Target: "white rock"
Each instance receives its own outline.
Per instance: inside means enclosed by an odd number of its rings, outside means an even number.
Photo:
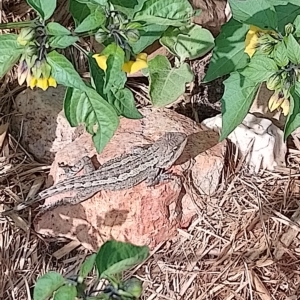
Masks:
[[[244,120],[228,137],[229,140],[236,145],[239,150],[241,155],[243,156],[247,155],[246,162],[249,166],[251,170],[257,173],[260,168],[273,171],[276,166],[285,166],[285,157],[287,150],[286,144],[284,143],[283,136],[283,131],[273,124],[270,120],[262,118],[258,118],[252,114],[248,113]],[[203,125],[218,132],[222,129],[222,119],[221,114],[211,118],[207,119],[202,122]]]

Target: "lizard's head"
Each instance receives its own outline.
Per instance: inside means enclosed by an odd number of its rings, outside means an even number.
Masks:
[[[160,138],[157,142],[158,149],[161,153],[157,167],[163,168],[167,169],[172,166],[182,153],[187,141],[187,135],[183,133],[179,132],[167,132],[165,135]]]

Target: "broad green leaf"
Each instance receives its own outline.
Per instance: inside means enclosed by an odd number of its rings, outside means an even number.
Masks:
[[[108,55],[107,64],[107,68],[105,78],[105,86],[104,91],[105,93],[111,89],[112,87],[119,88],[123,88],[127,80],[125,72],[122,71],[122,67],[124,63],[125,55],[124,51],[121,47],[114,43],[112,43],[103,50],[101,54],[104,55]]]
[[[173,28],[171,27],[165,32],[159,42],[164,46],[173,54],[179,57],[180,61],[182,62],[189,57],[190,60],[195,59],[204,55],[211,50],[214,46],[214,38],[211,33],[207,30],[198,25],[194,24],[181,28]]]
[[[188,1],[176,0],[149,0],[144,2],[142,9],[134,15],[134,21],[141,21],[154,24],[161,25],[178,26],[185,25],[191,22],[191,20],[193,13],[193,9]]]
[[[146,48],[152,44],[157,40],[160,38],[163,33],[168,27],[169,26],[165,26],[154,24],[147,24],[143,26],[143,30],[140,31],[140,38],[137,42],[133,43],[130,43],[130,45],[134,54],[136,54],[140,53]]]
[[[70,285],[66,285],[61,287],[60,287],[54,295],[53,300],[75,300],[77,295],[77,291],[75,286]]]
[[[73,87],[77,89],[85,90],[86,86],[85,84],[69,60],[63,55],[55,51],[51,51],[47,56],[47,61],[50,65],[52,69],[51,68],[51,73],[57,82],[59,84],[63,85],[67,87]]]
[[[113,90],[111,94],[108,98],[109,103],[116,109],[119,114],[127,118],[132,119],[140,119],[143,117],[136,107],[134,97],[132,92],[127,88],[124,88],[120,89],[113,89]]]
[[[299,64],[300,62],[300,46],[292,34],[289,34],[288,36],[284,38],[286,47],[287,49],[287,55],[290,61],[295,64]]]
[[[289,23],[293,23],[294,19],[300,14],[300,4],[299,0],[295,0],[293,1],[287,1],[290,2],[286,5],[283,5],[275,6],[275,8],[278,18],[278,29],[283,35],[284,33],[284,29],[285,25]]]
[[[64,49],[72,45],[79,40],[79,38],[75,36],[56,36],[49,39],[49,43],[50,47],[54,49],[58,48],[60,49]]]
[[[70,35],[71,33],[68,29],[56,22],[49,22],[46,27],[49,35],[60,36]]]
[[[244,23],[257,26],[263,29],[276,29],[278,23],[277,19],[277,15],[273,6],[266,0],[259,0],[243,1],[229,0],[230,7],[232,12],[233,18],[238,21]]]
[[[267,80],[270,76],[274,74],[278,71],[278,67],[274,60],[265,56],[266,55],[256,55],[254,56],[253,56],[249,64],[245,69],[241,71],[241,75],[252,81],[256,83],[260,83]]]
[[[69,10],[74,20],[76,28],[90,13],[90,10],[86,4],[78,2],[79,1],[73,0],[69,0]]]
[[[185,63],[178,68],[172,68],[170,63],[166,57],[161,55],[158,55],[148,62],[148,66],[150,81],[150,97],[153,105],[160,107],[170,104],[174,101],[185,92],[186,84],[193,80],[193,74],[191,70],[189,65]]]
[[[24,47],[20,46],[17,41],[17,35],[13,34],[2,34],[4,35],[0,35],[0,78],[4,76],[14,65],[17,62],[21,55],[24,51]]]
[[[34,300],[45,300],[49,299],[56,290],[66,283],[65,280],[62,275],[56,272],[48,272],[37,280],[36,284],[34,288],[33,297]]]
[[[29,5],[35,10],[39,13],[38,14],[42,17],[42,19],[46,20],[50,18],[54,12],[56,8],[56,0],[26,0]]]
[[[253,102],[255,96],[257,92],[259,85],[246,78],[237,72],[231,73],[229,78],[224,81],[225,89],[224,94],[221,101],[222,103],[222,128],[220,140],[224,140],[244,119],[248,112]]]
[[[300,127],[300,83],[296,81],[295,88],[291,90],[291,95],[289,99],[290,103],[290,110],[285,124],[284,133],[284,140],[286,140],[289,135],[293,132],[299,127]]]
[[[95,29],[103,25],[106,19],[105,11],[104,11],[103,7],[99,6],[97,6],[95,10],[91,11],[91,12],[78,26],[75,30],[76,33],[87,32]]]
[[[274,46],[274,49],[271,54],[274,60],[279,67],[285,67],[289,62],[289,60],[287,54],[287,50],[284,42],[280,42]]]
[[[92,135],[95,146],[98,152],[102,151],[113,135],[119,124],[119,119],[113,107],[106,101],[93,89],[86,86],[85,90],[79,90],[75,88],[69,88],[67,89],[64,101],[64,111],[67,118],[72,127],[78,126],[80,124],[84,123],[87,131]]]
[[[237,70],[244,68],[249,60],[249,56],[244,52],[245,48],[245,41],[246,35],[250,27],[249,25],[243,24],[233,19],[232,18],[229,22],[222,26],[221,32],[218,36],[215,41],[215,46],[211,60],[206,74],[203,80],[204,82],[208,82]]]
[[[92,56],[92,54],[89,54],[88,56],[88,60],[91,77],[91,82],[93,87],[94,87],[98,94],[100,94],[104,99],[105,97],[104,93],[105,79],[105,72],[100,68],[99,67],[95,60]]]
[[[96,260],[96,265],[101,278],[109,277],[109,276],[117,274],[129,269],[138,264],[144,261],[149,255],[149,248],[146,246],[136,246],[129,243],[125,243],[116,241],[108,241],[102,245],[97,255]]]
[[[295,36],[299,38],[300,36],[300,15],[298,15],[295,19],[293,23],[295,27],[295,32],[293,33],[294,35]]]
[[[109,0],[75,0],[81,3],[87,4],[91,4],[90,3],[92,4],[101,5],[106,5],[108,1]]]
[[[133,16],[136,8],[139,4],[139,0],[125,0],[127,1],[121,0],[110,0],[110,4],[111,2],[113,4],[115,9],[123,13],[127,16],[128,19],[132,19]]]
[[[96,254],[93,254],[89,256],[81,266],[79,272],[79,276],[86,278],[86,277],[92,270],[95,264]]]

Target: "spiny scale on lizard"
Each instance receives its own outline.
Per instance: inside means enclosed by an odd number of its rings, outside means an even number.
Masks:
[[[83,175],[71,177],[60,182],[39,193],[37,197],[17,206],[13,210],[18,211],[24,209],[34,203],[55,195],[71,191],[77,191],[79,196],[72,198],[65,198],[50,206],[64,205],[69,203],[74,204],[82,202],[99,191],[104,190],[117,190],[128,189],[136,185],[145,180],[149,186],[157,183],[161,171],[170,168],[179,157],[183,151],[186,144],[187,138],[186,134],[177,132],[168,132],[159,139],[152,145],[142,148],[138,148],[131,152],[112,159],[106,162],[97,170]]]

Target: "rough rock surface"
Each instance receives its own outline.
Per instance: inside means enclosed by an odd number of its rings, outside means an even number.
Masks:
[[[20,142],[25,148],[35,156],[35,158],[41,162],[48,163],[52,163],[56,152],[63,148],[70,143],[83,132],[83,127],[71,128],[62,111],[65,89],[62,85],[55,88],[50,88],[45,92],[39,89],[35,90],[27,89],[18,95],[15,100],[14,109],[12,116],[12,130],[14,135],[21,138]]]
[[[179,175],[178,179],[165,182],[150,188],[143,183],[128,190],[109,192],[111,191],[101,191],[88,200],[76,205],[59,207],[45,213],[33,221],[36,231],[42,234],[67,237],[81,242],[86,248],[96,250],[105,241],[112,238],[122,241],[129,241],[138,245],[147,244],[152,248],[174,236],[179,228],[187,227],[196,213],[193,203],[183,187],[183,181],[188,170],[191,170],[190,174],[194,185],[201,192],[213,193],[217,186],[223,167],[226,142],[218,143],[218,135],[212,131],[203,130],[193,121],[170,110],[144,109],[140,111],[145,117],[141,120],[122,119],[120,127],[111,141],[100,155],[96,154],[91,138],[88,134],[84,134],[63,149],[58,152],[50,174],[56,183],[61,177],[62,171],[57,164],[62,162],[72,165],[85,155],[92,157],[96,155],[100,164],[112,158],[130,150],[133,146],[140,146],[154,141],[167,131],[181,131],[189,135],[188,142],[183,154],[178,160],[172,171]],[[50,197],[46,202],[54,201],[60,197]]]

